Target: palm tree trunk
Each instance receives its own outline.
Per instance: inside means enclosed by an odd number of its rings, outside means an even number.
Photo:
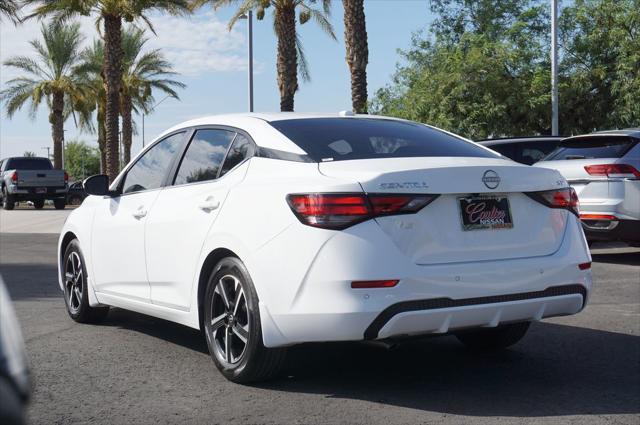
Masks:
[[[119,99],[119,93],[122,74],[122,58],[121,31],[122,21],[120,16],[106,14],[103,15],[104,23],[104,66],[106,101],[105,123],[106,135],[105,145],[106,149],[106,172],[111,182],[115,179],[118,174],[120,168],[119,159],[119,109],[120,104]]]
[[[122,108],[121,112],[122,120],[122,137],[124,164],[128,164],[130,160],[131,155],[132,135],[132,100],[130,96],[124,95],[122,98]]]
[[[105,107],[104,103],[100,101],[97,107],[98,136],[98,141],[100,156],[100,170],[102,174],[106,173],[106,140],[105,117]]]
[[[49,118],[52,128],[52,133],[54,152],[54,169],[62,169],[62,159],[63,151],[62,153],[64,138],[64,119],[63,115],[64,107],[64,93],[60,92],[54,92],[52,96],[51,109]]]
[[[280,95],[280,105],[281,111],[294,111],[294,95],[298,88],[297,75],[296,29],[295,12],[295,5],[292,3],[276,7],[275,16],[275,31],[278,39],[277,54],[277,76]]]
[[[346,54],[346,60],[350,69],[351,77],[352,105],[354,112],[359,113],[367,113],[367,79],[366,70],[368,62],[368,46],[364,8],[364,0],[343,0],[344,10],[344,18]]]

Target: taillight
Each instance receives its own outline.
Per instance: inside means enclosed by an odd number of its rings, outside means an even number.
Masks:
[[[15,171],[12,173],[11,180],[13,183],[17,183],[18,181],[18,173],[19,172]]]
[[[626,164],[601,164],[597,165],[588,165],[584,167],[588,174],[595,176],[602,176],[618,178],[640,178],[640,172],[634,167],[630,165]]]
[[[551,208],[566,209],[579,216],[579,204],[577,194],[573,188],[563,188],[563,189],[535,192],[527,192],[526,194],[533,199]]]
[[[64,175],[64,182],[67,183],[69,179],[68,173],[65,170]]]
[[[396,286],[400,280],[375,280],[373,281],[355,281],[351,282],[351,288],[358,289],[363,289],[384,288],[388,288]]]
[[[328,229],[343,229],[363,221],[380,216],[415,213],[435,199],[439,195],[425,195],[355,194],[330,194],[313,193],[309,194],[292,194],[287,197],[289,205],[296,216],[303,224]]]

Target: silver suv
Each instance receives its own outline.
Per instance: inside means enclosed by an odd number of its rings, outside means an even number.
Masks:
[[[542,161],[538,162],[534,166],[557,169],[577,192],[580,204],[580,216],[586,236],[589,241],[623,241],[635,246],[640,246],[640,129],[609,131],[565,138],[557,148]]]

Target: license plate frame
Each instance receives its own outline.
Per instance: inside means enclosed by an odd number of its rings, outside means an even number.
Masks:
[[[35,193],[38,194],[46,194],[47,192],[47,188],[45,187],[39,187],[35,188]]]
[[[461,224],[463,231],[486,230],[501,230],[512,229],[514,226],[509,197],[505,194],[475,194],[458,197],[457,202],[460,215]]]

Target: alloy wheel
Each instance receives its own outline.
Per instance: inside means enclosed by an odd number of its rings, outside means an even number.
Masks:
[[[82,302],[84,275],[83,277],[82,263],[79,254],[76,252],[71,252],[67,259],[65,266],[65,295],[69,309],[72,314],[76,314],[79,310]]]
[[[249,312],[245,292],[242,284],[238,278],[229,274],[221,277],[216,284],[210,307],[211,311],[210,336],[214,346],[214,353],[220,362],[228,364],[235,364],[241,361],[246,351],[249,338]]]

